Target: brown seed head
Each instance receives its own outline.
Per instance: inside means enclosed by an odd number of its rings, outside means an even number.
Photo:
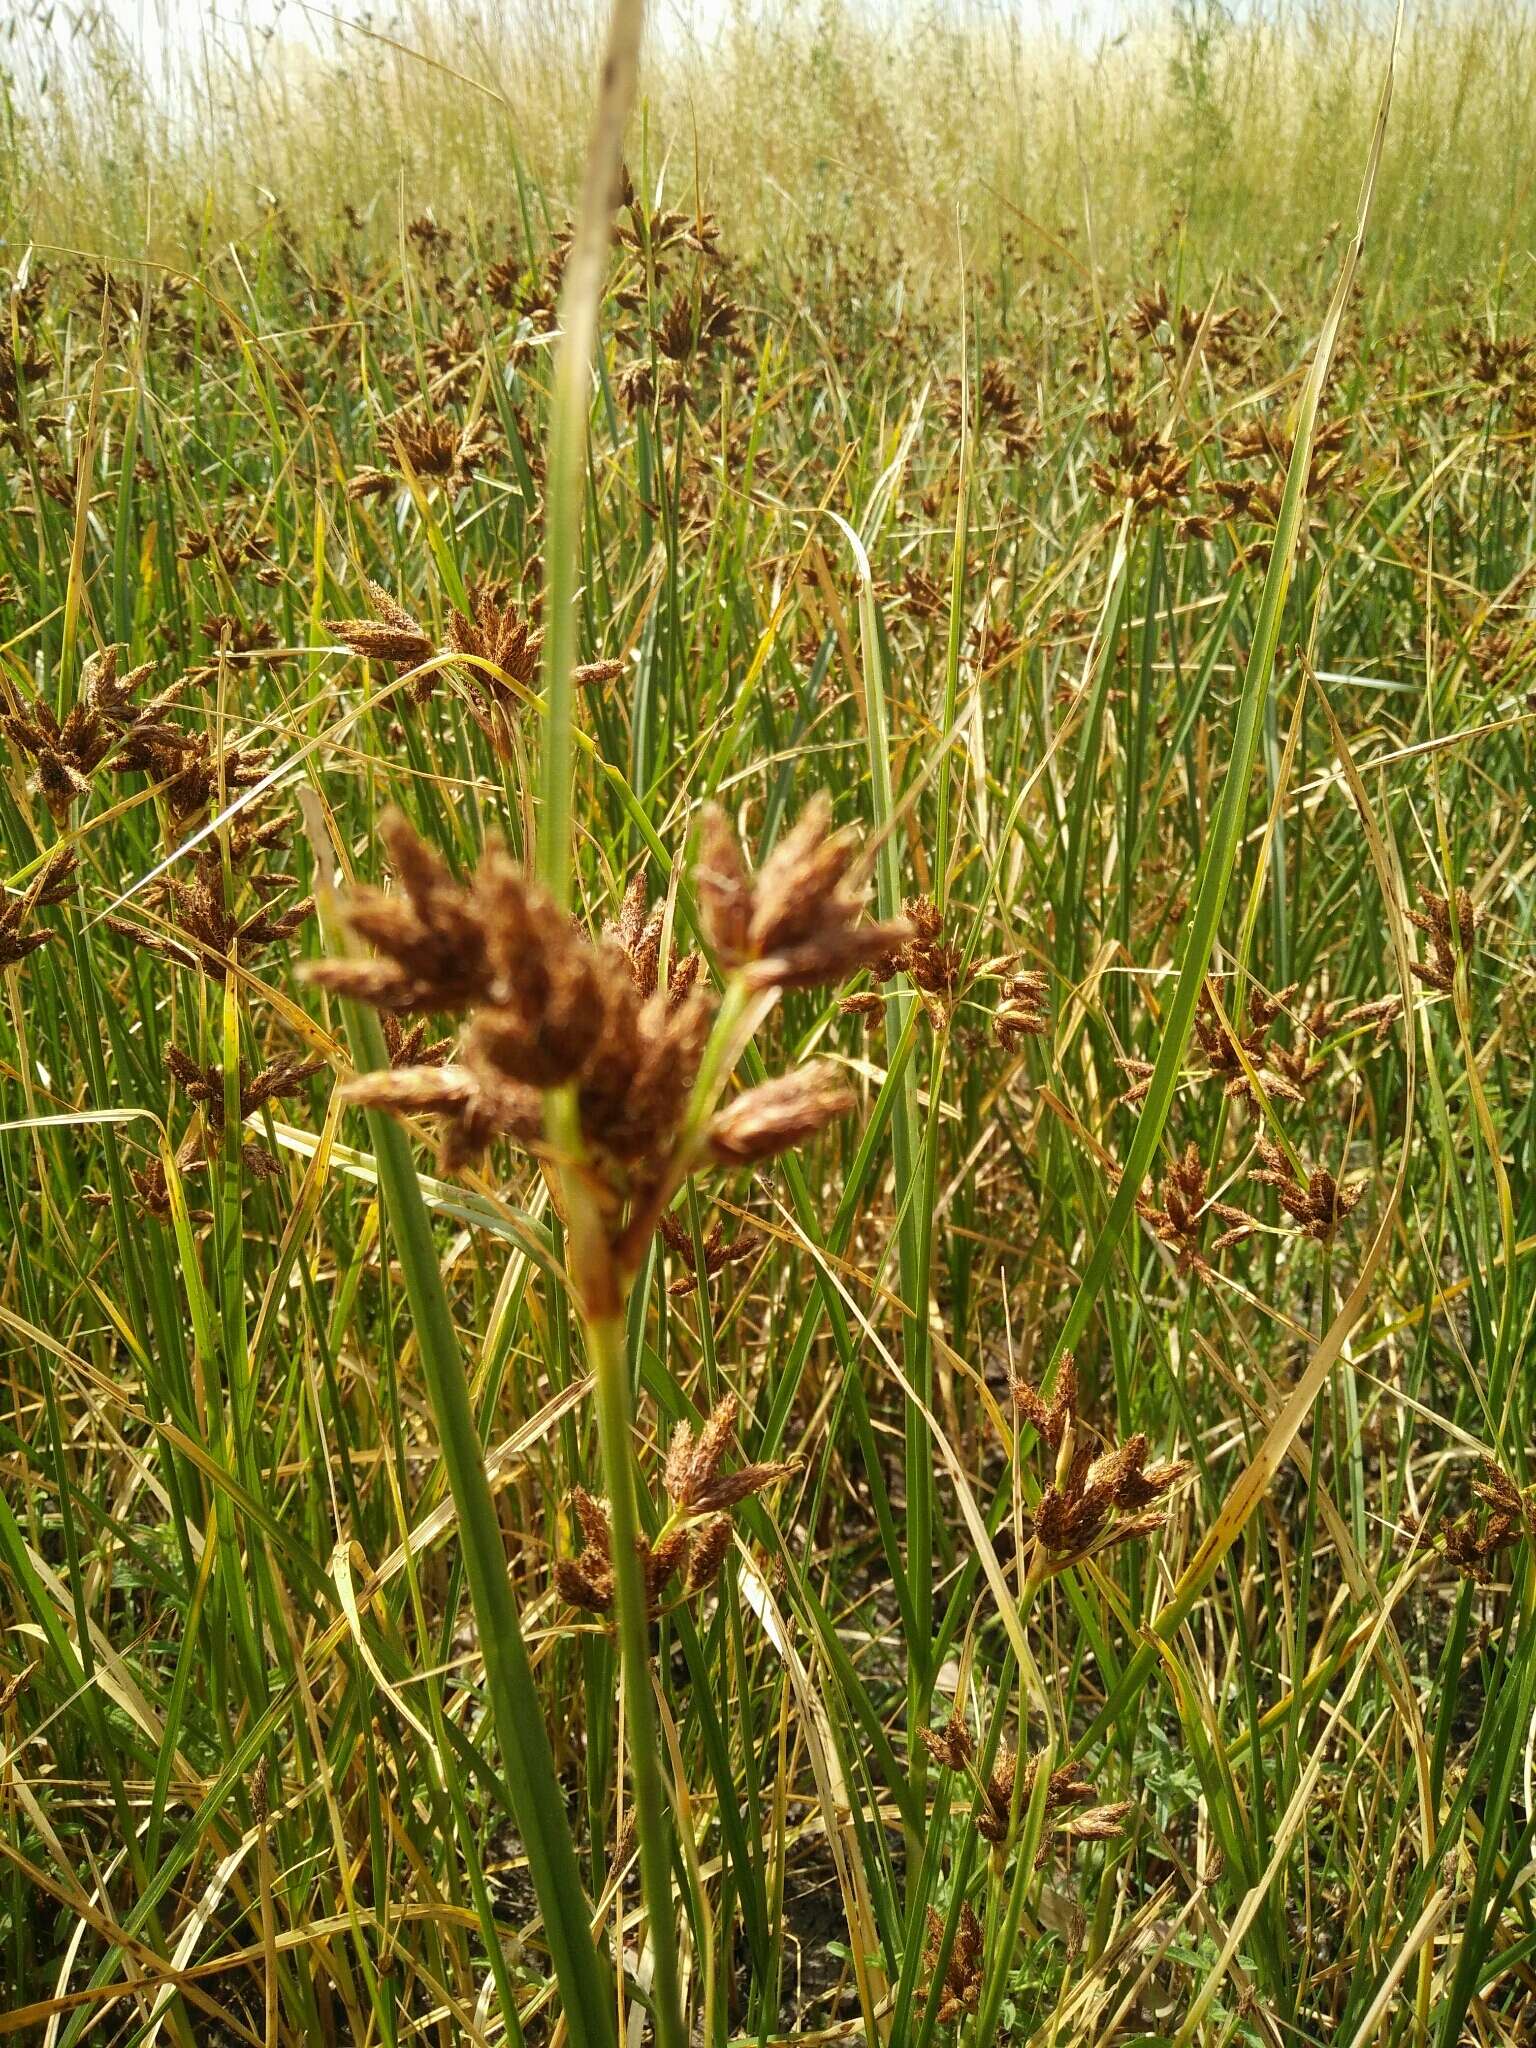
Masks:
[[[937,2018],[939,2025],[952,2025],[977,2011],[983,1984],[982,1972],[984,1941],[982,1926],[968,1900],[962,1905],[944,1976]],[[927,1914],[927,1939],[923,1964],[930,1974],[937,1972],[943,1949],[944,1917],[930,1905]]]
[[[495,993],[484,909],[474,890],[459,884],[398,811],[387,811],[378,828],[394,866],[400,887],[392,894],[364,887],[354,892],[345,912],[351,928],[374,945],[380,957],[370,961],[330,960],[308,965],[306,975],[320,986],[376,1008],[398,1012],[460,1010]]]
[[[926,1728],[919,1731],[921,1739],[929,1754],[940,1767],[956,1771],[967,1770],[974,1756],[974,1742],[960,1710],[957,1705],[942,1730]]]
[[[691,1596],[715,1584],[731,1545],[733,1525],[729,1513],[720,1513],[704,1524],[692,1537],[684,1578],[685,1589]]]
[[[994,1013],[994,1026],[999,1042],[1007,1052],[1014,1052],[1022,1038],[1048,1036],[1051,1023],[1045,974],[1022,970],[1011,977]]]
[[[862,919],[864,892],[850,887],[849,877],[858,853],[858,835],[850,829],[832,831],[830,796],[820,791],[754,874],[748,872],[735,835],[723,815],[713,808],[705,814],[696,879],[707,931],[727,967],[743,969],[754,986],[792,989],[829,985],[891,958],[912,935],[906,922],[874,923]]]
[[[1432,948],[1430,961],[1411,963],[1413,974],[1427,987],[1447,993],[1453,988],[1458,951],[1462,959],[1470,959],[1476,935],[1477,915],[1469,890],[1459,886],[1452,896],[1442,897],[1421,885],[1422,911],[1407,910],[1407,919],[1428,937]]]
[[[1030,1426],[1052,1452],[1060,1450],[1066,1428],[1077,1417],[1078,1385],[1075,1363],[1070,1353],[1061,1360],[1056,1384],[1048,1402],[1029,1381],[1016,1377],[1010,1381],[1016,1411]]]
[[[714,1117],[708,1130],[709,1153],[717,1163],[733,1166],[751,1165],[802,1145],[852,1108],[856,1099],[831,1062],[818,1061],[744,1091]]]
[[[1261,1133],[1256,1142],[1262,1164],[1251,1177],[1275,1188],[1282,1207],[1302,1231],[1323,1245],[1331,1242],[1340,1224],[1350,1215],[1364,1194],[1365,1180],[1341,1184],[1327,1168],[1314,1169],[1305,1184],[1299,1180],[1285,1155],[1267,1136]]]
[[[733,1436],[739,1405],[734,1395],[726,1395],[717,1405],[696,1436],[688,1424],[678,1425],[669,1447],[664,1478],[667,1493],[676,1506],[692,1514],[719,1512],[758,1492],[793,1469],[789,1463],[751,1463],[730,1474],[720,1470]]]
[[[385,588],[365,578],[365,591],[374,617],[323,621],[325,630],[359,656],[393,664],[400,669],[411,669],[428,660],[435,651],[434,643],[416,619]]]

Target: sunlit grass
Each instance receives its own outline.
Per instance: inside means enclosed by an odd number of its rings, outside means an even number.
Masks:
[[[1151,106],[1081,98],[1033,132],[1038,176],[844,18],[739,31],[709,79],[652,65],[604,279],[565,256],[594,84],[573,44],[510,157],[498,102],[377,43],[329,102],[280,80],[185,149],[145,131],[178,204],[211,194],[197,235],[166,218],[146,265],[143,180],[99,146],[105,59],[51,118],[62,182],[13,182],[0,400],[0,1181],[9,1229],[0,1297],[0,2031],[44,2041],[557,2042],[1518,2043],[1531,2017],[1532,1536],[1534,470],[1524,129],[1500,125],[1526,33],[1514,15],[1409,26],[1367,234],[1351,243],[1385,47],[1334,16],[1286,31],[1213,25],[1199,82],[1195,23],[1104,59],[1160,83]],[[528,78],[426,16],[415,47],[530,108]],[[500,982],[470,971],[487,902],[527,924]],[[640,1043],[678,1048],[652,1133],[635,1138]],[[669,1038],[668,988],[694,974],[716,1007]],[[288,166],[266,218],[246,209],[255,162]],[[548,993],[561,974],[602,1005],[602,1029]],[[979,47],[908,30],[930,65]],[[1252,149],[1265,105],[1299,149]],[[736,97],[758,79],[757,151]]]

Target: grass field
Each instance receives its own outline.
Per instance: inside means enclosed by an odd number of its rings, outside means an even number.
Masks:
[[[20,22],[5,94],[0,452],[0,2038],[40,2044],[988,2044],[1512,2044],[1536,2041],[1536,1105],[1536,130],[1536,20],[1487,6],[1386,25],[1332,10],[1268,21],[1179,8],[1096,50],[970,18],[796,13],[646,54],[633,113],[623,0],[600,106],[603,22],[422,13],[301,55],[253,43],[167,85],[138,77],[104,23]]]

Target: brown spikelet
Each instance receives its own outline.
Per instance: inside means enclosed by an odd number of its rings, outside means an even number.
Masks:
[[[974,1743],[958,1705],[942,1729],[926,1728],[919,1730],[920,1737],[928,1753],[939,1766],[956,1771],[968,1768],[974,1756]]]
[[[968,1900],[963,1903],[944,1974],[936,2020],[944,2027],[960,2021],[978,2009],[983,1982],[982,1972],[984,1940],[981,1924]],[[931,1905],[927,1912],[927,1938],[923,1965],[931,1975],[937,1972],[943,1951],[944,1917]]]
[[[692,1537],[684,1578],[685,1588],[689,1594],[695,1594],[715,1584],[731,1545],[733,1526],[729,1513],[719,1513],[702,1526]]]
[[[618,659],[599,659],[591,662],[576,665],[572,672],[572,686],[580,690],[592,690],[617,680],[624,674],[625,663]]]
[[[1450,896],[1440,896],[1421,884],[1420,893],[1423,910],[1407,910],[1406,919],[1429,938],[1432,954],[1428,961],[1410,963],[1413,974],[1425,986],[1444,993],[1453,989],[1457,957],[1470,960],[1476,935],[1477,915],[1469,890],[1460,886]]]
[[[902,920],[881,925],[862,918],[864,892],[851,886],[851,875],[860,849],[854,830],[832,831],[830,798],[821,791],[778,842],[755,875],[746,868],[736,836],[722,814],[711,807],[703,821],[696,881],[707,931],[726,966],[743,971],[754,986],[790,989],[823,986],[890,960],[911,937],[911,927]]]
[[[603,926],[603,940],[622,953],[629,966],[637,995],[648,999],[664,988],[671,1008],[677,1008],[695,984],[702,965],[701,956],[691,952],[680,961],[673,959],[667,972],[663,973],[662,946],[666,930],[666,901],[650,904],[644,870],[636,873],[627,890],[618,916]]]
[[[680,1424],[673,1432],[664,1469],[664,1483],[669,1497],[680,1506],[690,1506],[695,1489],[713,1478],[729,1444],[738,1410],[735,1395],[726,1395],[716,1406],[696,1438],[690,1424]]]
[[[1397,994],[1354,1006],[1343,1014],[1338,1021],[1341,1027],[1362,1024],[1370,1025],[1378,1042],[1384,1039],[1402,1011],[1402,998]]]
[[[854,1096],[832,1063],[818,1061],[744,1091],[712,1119],[707,1139],[710,1156],[720,1164],[740,1166],[759,1162],[800,1146],[854,1107]]]
[[[1127,1078],[1130,1085],[1118,1099],[1122,1106],[1133,1107],[1140,1103],[1148,1093],[1155,1070],[1153,1063],[1127,1056],[1116,1057],[1115,1064]]]
[[[0,970],[14,966],[50,942],[54,934],[46,930],[27,930],[26,925],[31,905],[27,896],[7,896],[0,900]]]
[[[1040,1427],[1041,1438],[1056,1454],[1055,1470],[1026,1526],[1038,1546],[1032,1570],[1047,1576],[1112,1547],[1151,1533],[1162,1525],[1165,1511],[1157,1505],[1192,1469],[1184,1462],[1148,1465],[1148,1438],[1138,1433],[1095,1454],[1073,1406],[1057,1428],[1052,1410],[1031,1390],[1039,1421],[1054,1431],[1055,1444]]]
[[[8,1711],[40,1667],[40,1660],[32,1660],[0,1685],[0,1715]]]
[[[1284,1210],[1303,1232],[1321,1244],[1331,1243],[1340,1224],[1350,1215],[1365,1193],[1365,1180],[1341,1184],[1327,1168],[1314,1169],[1304,1184],[1299,1180],[1283,1152],[1263,1133],[1256,1139],[1261,1165],[1251,1177],[1274,1187]]]
[[[21,754],[33,760],[35,785],[55,819],[63,819],[77,799],[87,795],[99,770],[118,772],[132,768],[167,771],[189,737],[165,721],[164,714],[175,702],[185,684],[179,682],[140,705],[133,702],[139,688],[154,668],[149,662],[119,676],[119,646],[110,645],[92,653],[83,664],[75,703],[61,719],[42,696],[0,717],[0,732]]]
[[[343,1085],[343,1098],[364,1109],[381,1110],[400,1116],[429,1116],[437,1120],[440,1168],[447,1174],[477,1163],[494,1140],[506,1139],[524,1146],[536,1145],[543,1132],[543,1104],[537,1090],[477,1073],[463,1064],[446,1063],[410,1065],[357,1076]]]
[[[998,1749],[991,1769],[981,1786],[981,1803],[976,1820],[977,1829],[983,1838],[994,1844],[1006,1842],[1010,1831],[1017,1770],[1017,1754],[1005,1743]]]
[[[1175,1159],[1161,1180],[1161,1207],[1144,1198],[1137,1201],[1137,1210],[1162,1243],[1174,1251],[1176,1271],[1209,1280],[1215,1276],[1201,1246],[1208,1218],[1218,1219],[1227,1226],[1211,1244],[1211,1251],[1222,1251],[1244,1240],[1257,1227],[1254,1218],[1237,1206],[1206,1195],[1207,1172],[1192,1142]]]
[[[1073,1813],[1066,1821],[1063,1832],[1075,1839],[1088,1840],[1116,1839],[1124,1830],[1124,1824],[1131,1811],[1131,1803],[1127,1801],[1100,1805]]]
[[[473,659],[464,672],[478,720],[498,749],[505,752],[507,717],[520,705],[536,683],[544,636],[520,606],[504,598],[498,587],[484,580],[471,587],[469,613],[454,611],[449,618],[448,638],[455,651]]]
[[[422,1067],[439,1067],[445,1062],[452,1048],[452,1040],[446,1037],[431,1039],[425,1018],[405,1026],[392,1012],[382,1012],[380,1021],[391,1064],[393,1068]]]
[[[588,1612],[605,1614],[611,1609],[614,1593],[611,1565],[605,1558],[597,1564],[585,1553],[579,1558],[558,1558],[553,1573],[556,1590],[567,1603]]]
[[[400,884],[392,894],[369,888],[356,889],[346,907],[347,922],[358,935],[372,943],[381,957],[370,961],[343,959],[309,964],[305,972],[313,982],[342,996],[395,1012],[459,1010],[492,992],[492,973],[484,917],[472,891],[454,880],[441,860],[420,839],[401,813],[388,810],[380,820],[379,831]]]
[[[1248,1028],[1242,1032],[1222,1020],[1208,984],[1202,991],[1195,1022],[1195,1035],[1211,1076],[1222,1081],[1228,1097],[1252,1097],[1253,1090],[1249,1072],[1270,1068],[1264,1084],[1267,1093],[1291,1100],[1302,1100],[1301,1090],[1275,1060],[1267,1043],[1271,1027],[1295,989],[1287,988],[1271,995],[1254,985],[1247,995]]]
[[[1536,1485],[1523,1489],[1491,1459],[1484,1457],[1482,1480],[1471,1489],[1482,1505],[1441,1523],[1436,1536],[1443,1553],[1465,1577],[1478,1585],[1489,1585],[1498,1559],[1524,1537],[1536,1538]]]
[[[1028,1423],[1051,1451],[1059,1451],[1067,1427],[1074,1421],[1077,1412],[1078,1390],[1076,1366],[1070,1353],[1062,1358],[1052,1396],[1048,1402],[1030,1382],[1018,1377],[1011,1378],[1011,1389],[1015,1410]]]
[[[52,907],[71,901],[75,895],[74,880],[79,868],[78,854],[66,846],[51,855],[27,893],[36,907]]]
[[[760,1491],[793,1469],[789,1463],[751,1463],[730,1474],[720,1470],[732,1439],[739,1405],[734,1395],[727,1395],[718,1403],[696,1436],[686,1423],[675,1430],[665,1464],[664,1481],[668,1495],[677,1507],[693,1514],[719,1512]]]
[[[1016,1050],[1021,1039],[1049,1035],[1051,1021],[1047,996],[1047,982],[1045,974],[1030,971],[1015,973],[1008,982],[1005,992],[994,1012],[994,1027],[1000,1044],[1009,1052]]]
[[[365,578],[365,591],[374,617],[324,620],[324,629],[359,656],[393,664],[400,669],[411,669],[428,660],[435,651],[434,643],[416,619],[383,587]]]
[[[706,1282],[731,1266],[755,1257],[763,1242],[761,1234],[751,1229],[742,1229],[729,1242],[725,1239],[723,1226],[717,1219],[703,1236],[699,1249],[702,1254],[702,1266],[694,1266],[694,1246],[692,1238],[670,1214],[660,1218],[660,1232],[671,1251],[688,1262],[690,1270],[669,1283],[668,1294],[679,1297],[693,1293],[700,1275]]]

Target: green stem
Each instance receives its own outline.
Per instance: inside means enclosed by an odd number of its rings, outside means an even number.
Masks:
[[[384,1112],[367,1113],[385,1216],[395,1237],[445,1469],[455,1506],[493,1718],[572,2042],[580,2048],[611,2048],[615,2038],[609,1971],[598,1957],[566,1811],[508,1573],[502,1536],[472,1410],[465,1369],[405,1131]],[[371,1011],[346,1003],[347,1028],[363,1069],[388,1066],[380,1023]]]
[[[624,1319],[621,1314],[594,1318],[586,1327],[588,1354],[593,1373],[612,1536],[612,1558],[618,1638],[628,1732],[627,1746],[644,1897],[653,1963],[651,2008],[657,2048],[688,2048],[682,2016],[671,1884],[671,1816],[660,1760],[659,1737],[651,1690],[650,1626],[644,1568],[641,1561]]]

